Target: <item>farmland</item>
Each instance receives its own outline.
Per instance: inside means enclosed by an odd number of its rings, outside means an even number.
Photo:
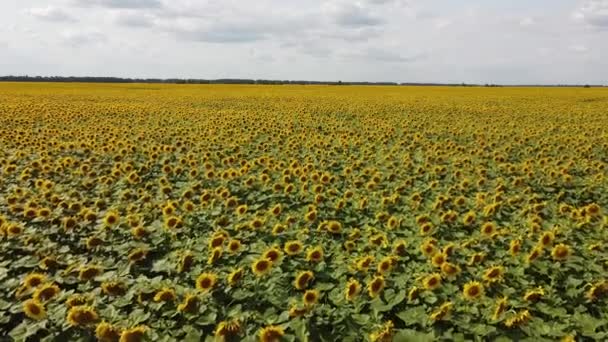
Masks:
[[[0,333],[9,340],[51,341],[60,340],[140,341],[259,340],[363,341],[486,340],[608,340],[608,177],[608,93],[605,89],[561,88],[487,88],[308,86],[52,84],[5,83],[0,85]]]

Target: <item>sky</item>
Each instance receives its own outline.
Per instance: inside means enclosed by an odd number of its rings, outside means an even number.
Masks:
[[[1,0],[0,5],[0,75],[83,76],[105,76],[143,78],[242,78],[291,80],[425,82],[523,84],[608,84],[608,0],[237,0]]]

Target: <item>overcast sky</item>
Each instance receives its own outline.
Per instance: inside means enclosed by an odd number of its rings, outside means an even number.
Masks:
[[[0,0],[0,75],[55,75],[182,78],[244,78],[367,81],[428,82],[526,83],[608,83],[608,0],[283,0]]]

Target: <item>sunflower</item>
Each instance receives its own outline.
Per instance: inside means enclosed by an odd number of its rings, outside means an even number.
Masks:
[[[571,251],[569,246],[564,244],[558,244],[552,249],[551,254],[554,260],[559,261],[563,261],[567,259],[570,255]]]
[[[273,226],[272,233],[275,237],[276,236],[281,234],[287,230],[287,227],[284,225],[280,223],[278,223]]]
[[[396,240],[393,246],[393,252],[397,255],[401,256],[405,256],[407,253],[407,242],[404,240]]]
[[[475,222],[476,216],[475,212],[473,211],[469,211],[469,212],[465,214],[462,220],[462,221],[465,226],[469,226]]]
[[[542,246],[535,246],[530,252],[527,256],[526,259],[527,262],[530,263],[541,257],[543,253],[543,249]]]
[[[127,289],[126,288],[124,284],[118,281],[106,281],[108,282],[103,282],[101,285],[102,290],[106,295],[113,296],[120,296],[125,294]]]
[[[342,225],[340,222],[336,221],[328,221],[327,224],[327,231],[333,234],[340,234],[342,231]]]
[[[153,300],[156,302],[170,302],[175,301],[177,297],[174,290],[170,288],[165,287],[155,293]]]
[[[302,271],[297,274],[297,275],[294,282],[294,287],[299,290],[303,290],[307,288],[308,287],[310,282],[314,279],[314,275],[313,272],[309,271]]]
[[[394,229],[398,227],[400,222],[398,218],[394,216],[391,216],[388,220],[386,225],[388,229]]]
[[[118,224],[120,220],[120,216],[118,212],[114,210],[109,210],[105,215],[103,219],[103,223],[108,227],[112,227]]]
[[[237,253],[241,248],[242,246],[241,242],[239,240],[233,239],[234,240],[230,240],[227,247],[229,252],[233,254]]]
[[[437,248],[434,242],[434,240],[426,240],[420,245],[420,249],[423,255],[427,257],[431,257],[438,252]]]
[[[304,315],[309,312],[309,308],[305,307],[301,307],[297,305],[293,305],[289,310],[289,316],[290,318],[299,317]]]
[[[221,258],[223,252],[222,247],[215,247],[211,252],[211,253],[208,258],[207,263],[208,265],[212,265],[218,260]]]
[[[378,263],[377,270],[377,272],[381,274],[385,274],[391,271],[396,263],[396,258],[392,256],[388,256],[384,258]]]
[[[284,335],[284,330],[282,327],[278,326],[274,326],[270,325],[272,326],[267,326],[263,328],[259,331],[258,335],[261,341],[262,342],[279,342]]]
[[[426,222],[420,226],[420,235],[425,236],[429,235],[433,233],[434,227],[431,222]]]
[[[489,283],[493,283],[501,281],[503,277],[504,273],[504,267],[502,266],[494,266],[484,271],[483,279]]]
[[[275,263],[279,260],[281,256],[281,251],[277,248],[275,246],[264,251],[263,256],[264,259],[267,259],[273,263]]]
[[[306,290],[302,297],[303,302],[305,306],[312,306],[318,302],[320,295],[320,294],[318,290]]]
[[[474,265],[479,263],[483,261],[485,257],[485,254],[480,252],[479,252],[471,255],[471,256],[468,263],[470,265]]]
[[[185,251],[181,256],[179,261],[178,270],[179,273],[188,272],[191,268],[194,263],[194,254],[190,251]]]
[[[86,305],[88,301],[88,300],[87,296],[79,294],[75,294],[68,297],[69,298],[65,301],[65,305],[69,308],[73,308],[71,307]]]
[[[346,287],[345,292],[345,296],[346,300],[351,301],[360,293],[361,289],[361,284],[355,279],[350,279],[347,284]]]
[[[234,269],[228,274],[227,279],[227,281],[230,286],[235,286],[240,282],[244,275],[244,270],[241,268],[236,268],[238,269]]]
[[[357,270],[362,271],[366,271],[370,268],[372,263],[373,263],[374,259],[372,256],[368,255],[363,257],[362,257],[357,260],[356,265]]]
[[[387,321],[381,328],[373,332],[369,335],[369,338],[371,342],[389,342],[393,341],[394,330],[393,332],[394,325],[392,321]]]
[[[198,306],[200,301],[199,297],[194,294],[187,294],[184,299],[183,302],[179,304],[177,310],[180,312],[195,313],[198,308]]]
[[[442,253],[436,253],[431,259],[431,263],[436,267],[441,267],[447,260],[447,255]]]
[[[484,294],[484,288],[482,284],[480,282],[476,281],[470,281],[464,285],[463,292],[465,299],[470,300],[475,300],[481,298]]]
[[[532,317],[529,311],[527,310],[523,310],[519,312],[508,318],[504,321],[505,326],[509,328],[520,326],[527,324],[531,319]]]
[[[449,302],[445,302],[436,310],[431,313],[429,317],[433,322],[438,321],[446,319],[450,313],[453,306],[453,303]]]
[[[88,306],[76,306],[69,309],[67,316],[68,323],[72,326],[86,326],[94,323],[99,319],[98,315],[92,307]]]
[[[220,232],[216,232],[209,240],[209,248],[212,249],[219,247],[222,247],[226,239],[226,235]]]
[[[257,276],[261,276],[266,274],[270,271],[272,266],[272,262],[268,259],[264,258],[255,261],[252,265],[252,269],[253,273]]]
[[[46,276],[45,274],[37,273],[31,273],[27,275],[23,281],[23,286],[28,289],[33,288],[34,288],[40,285],[46,280]]]
[[[146,257],[148,252],[146,249],[142,248],[135,248],[128,256],[128,258],[129,262],[133,263],[137,263],[143,261]]]
[[[265,221],[261,218],[255,218],[249,222],[249,225],[250,229],[255,230],[259,229],[264,226]]]
[[[593,302],[607,295],[608,295],[608,281],[604,280],[595,284],[589,286],[589,287],[585,294],[585,298],[590,302]]]
[[[23,306],[23,311],[26,316],[34,320],[43,320],[46,316],[46,311],[43,304],[39,301],[35,299],[29,299],[24,302],[22,306]]]
[[[180,225],[181,219],[180,217],[172,215],[170,215],[164,217],[164,227],[169,230],[175,229],[176,228]]]
[[[316,210],[314,210],[307,212],[305,215],[305,220],[308,222],[314,222],[317,218],[318,214]]]
[[[497,301],[495,306],[493,316],[493,320],[497,320],[500,319],[501,315],[507,310],[509,305],[508,303],[508,299],[507,297],[503,297]]]
[[[140,239],[144,237],[148,234],[148,232],[143,226],[139,226],[131,229],[131,233],[136,239]]]
[[[79,278],[82,280],[91,280],[100,275],[103,271],[104,270],[100,267],[95,265],[88,265],[81,267],[79,271]]]
[[[307,261],[316,263],[322,261],[324,256],[323,248],[320,246],[316,246],[316,247],[308,249],[306,257]]]
[[[201,291],[206,292],[210,291],[216,284],[217,282],[217,276],[213,273],[202,273],[197,277],[196,282],[196,288]]]
[[[229,321],[222,321],[218,323],[214,331],[214,335],[217,339],[221,340],[225,340],[226,337],[230,336],[234,336],[240,333],[241,327],[241,323],[237,320],[231,320]]]
[[[120,338],[121,331],[120,328],[114,326],[109,323],[104,321],[100,323],[96,326],[95,333],[96,338],[101,342],[117,342]]]
[[[518,255],[521,249],[521,240],[519,239],[515,239],[510,241],[509,252],[512,256],[514,256]]]
[[[244,204],[238,206],[235,211],[236,211],[237,215],[242,216],[247,212],[248,208],[248,206]]]
[[[284,248],[284,252],[289,255],[292,256],[299,254],[302,250],[303,249],[303,245],[300,241],[296,240],[292,241],[290,241],[286,242]]]
[[[459,274],[461,270],[459,266],[449,262],[444,262],[441,266],[441,272],[447,277],[453,277]]]
[[[486,222],[480,227],[481,234],[487,237],[492,237],[494,234],[496,230],[496,226],[495,223],[491,222]]]
[[[122,331],[124,332],[121,333],[119,342],[142,342],[144,339],[145,334],[148,329],[146,326],[141,325],[128,329]]]
[[[528,302],[536,302],[540,300],[544,295],[545,294],[544,290],[540,287],[539,288],[527,291],[524,296],[523,299]]]
[[[553,232],[549,231],[545,232],[544,232],[539,239],[539,246],[546,247],[544,248],[551,246],[555,238],[555,236]]]
[[[371,298],[374,298],[378,296],[380,292],[384,289],[385,284],[385,280],[383,276],[375,276],[368,284],[368,293]]]
[[[436,273],[424,277],[423,281],[423,285],[425,289],[430,290],[434,290],[440,287],[442,283],[442,279],[440,274]]]

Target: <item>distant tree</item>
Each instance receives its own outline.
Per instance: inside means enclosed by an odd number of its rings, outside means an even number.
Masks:
[[[591,85],[588,84],[584,85],[584,88],[590,88],[590,86]]]

